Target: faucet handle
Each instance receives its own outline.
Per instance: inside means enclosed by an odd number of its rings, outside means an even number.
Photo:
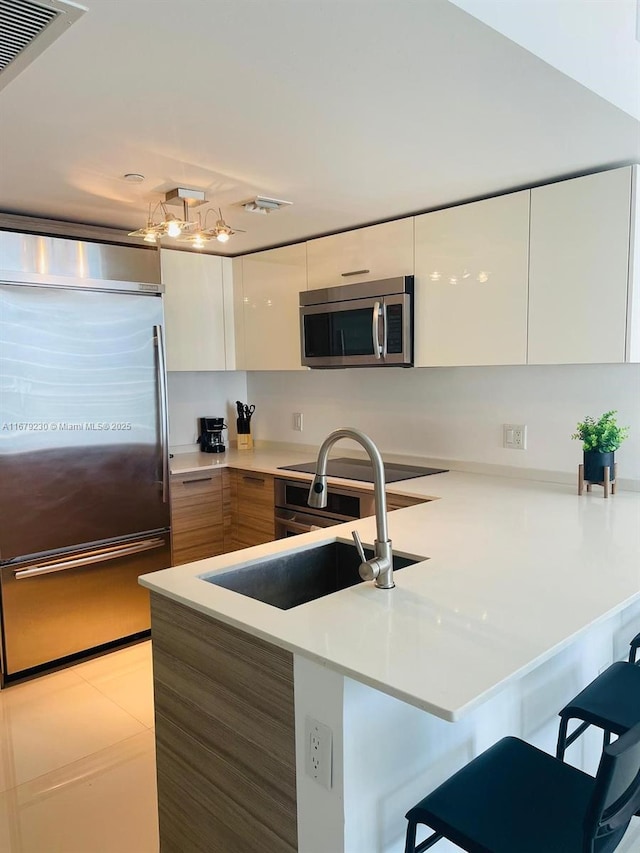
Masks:
[[[366,562],[366,558],[360,536],[357,530],[352,530],[352,536],[362,564]]]

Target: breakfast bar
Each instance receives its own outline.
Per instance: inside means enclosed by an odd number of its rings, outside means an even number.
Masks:
[[[266,563],[282,554],[311,552],[320,544],[339,540],[352,545],[351,530],[357,529],[366,547],[375,539],[375,520],[369,518],[146,575],[141,582],[151,590],[156,689],[160,824],[164,852],[179,849],[170,840],[194,827],[177,827],[169,808],[178,789],[193,792],[204,784],[225,787],[221,776],[216,783],[203,767],[204,755],[246,779],[249,760],[240,747],[215,745],[210,721],[178,707],[183,700],[193,708],[223,704],[230,686],[203,663],[206,647],[214,658],[221,649],[242,649],[240,684],[226,709],[246,707],[247,717],[238,712],[236,733],[244,744],[277,743],[278,761],[289,751],[293,765],[289,780],[273,790],[281,826],[289,819],[291,832],[265,827],[269,850],[308,853],[358,853],[363,850],[397,853],[402,850],[405,811],[418,799],[500,737],[513,734],[553,753],[559,708],[608,664],[625,655],[628,641],[640,627],[640,495],[622,491],[606,502],[597,492],[580,498],[569,485],[451,471],[395,484],[401,495],[431,498],[426,503],[388,513],[393,552],[416,560],[395,573],[395,589],[382,590],[364,582],[285,610],[210,582],[212,578]],[[307,749],[310,724],[329,729],[329,775],[309,772]],[[262,814],[273,811],[261,797],[259,776],[236,802],[251,833],[259,832]],[[586,736],[569,751],[568,760],[593,774],[601,746],[597,736]],[[256,450],[242,459],[243,468],[275,473],[287,454]],[[262,732],[248,732],[251,700],[256,691],[278,707],[279,721],[260,710]],[[214,851],[231,842],[212,813],[197,831],[222,834],[206,841]],[[193,758],[180,764],[174,734],[191,726],[186,735]],[[182,673],[179,689],[167,675],[174,664]],[[229,743],[234,739],[232,714],[223,720]],[[162,773],[165,757],[172,764],[165,792]],[[210,646],[203,640],[210,628]]]

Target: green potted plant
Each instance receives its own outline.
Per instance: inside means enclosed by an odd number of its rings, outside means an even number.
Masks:
[[[614,480],[614,454],[629,433],[629,427],[622,427],[618,425],[615,417],[616,409],[605,413],[597,420],[590,416],[586,416],[584,421],[578,423],[572,438],[581,440],[583,444],[584,458],[584,480],[591,482],[604,482],[604,467],[609,465],[610,473],[610,479]]]

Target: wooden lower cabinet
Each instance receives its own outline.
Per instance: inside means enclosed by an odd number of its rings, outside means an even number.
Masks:
[[[293,654],[152,592],[151,596],[160,853],[296,853],[297,843]]]
[[[224,481],[229,477],[226,469],[185,473],[172,475],[171,481],[172,562],[174,566],[224,553],[224,510],[223,503]]]
[[[428,502],[431,498],[420,498],[396,494],[387,493],[387,507],[388,511],[391,511],[416,505]]]
[[[230,489],[231,517],[229,529],[230,537],[228,544],[225,540],[225,551],[233,551],[275,540],[274,503],[274,478],[271,474],[231,469],[230,474]]]
[[[173,566],[269,542],[275,540],[274,505],[274,475],[251,471],[224,468],[220,469],[172,475],[171,486]],[[387,493],[387,506],[389,511],[424,502],[426,499]]]

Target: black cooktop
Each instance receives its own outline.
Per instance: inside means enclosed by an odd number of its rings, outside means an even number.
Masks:
[[[349,458],[328,459],[327,472],[329,476],[366,482],[374,482],[373,467],[369,461]],[[391,463],[385,463],[385,482],[390,483],[445,472],[449,469],[443,469],[414,466]],[[316,473],[316,461],[306,463],[302,463],[295,465],[283,466],[278,470],[288,470],[307,473]]]

